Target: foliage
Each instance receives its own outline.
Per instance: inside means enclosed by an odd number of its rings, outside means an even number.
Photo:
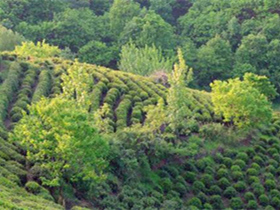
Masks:
[[[31,56],[42,58],[52,57],[57,55],[61,53],[60,52],[59,48],[54,46],[50,46],[49,44],[45,43],[45,40],[41,41],[43,42],[37,42],[37,44],[35,44],[32,42],[23,42],[21,46],[18,46],[16,47],[14,52],[19,55],[22,56],[26,57]]]
[[[103,65],[107,66],[112,60],[114,60],[115,55],[114,51],[115,51],[113,47],[110,47],[105,44],[105,43],[97,41],[92,41],[90,42],[89,42],[80,49],[78,54],[80,62],[92,63],[98,65]]]
[[[186,87],[186,83],[188,84],[192,79],[192,69],[187,67],[183,58],[182,52],[180,49],[178,50],[179,64],[174,64],[174,69],[169,79],[170,86],[168,93],[167,101],[168,105],[168,118],[172,129],[175,133],[179,132],[178,128],[180,128],[180,124],[185,123],[183,122],[191,118],[191,114],[192,114],[188,107],[188,103],[190,103],[190,97],[191,93],[190,92]]]
[[[243,82],[238,78],[234,79],[230,79],[227,81],[215,81],[211,84],[212,90],[212,98],[214,106],[215,111],[217,114],[221,114],[224,118],[224,122],[229,122],[233,121],[235,125],[241,128],[246,128],[255,127],[271,120],[272,114],[271,104],[268,101],[266,96],[264,95],[257,89],[255,84],[250,81],[250,74],[245,74]]]
[[[129,72],[141,75],[149,75],[157,71],[160,71],[169,72],[172,67],[172,62],[170,58],[166,58],[163,56],[161,48],[157,49],[154,44],[151,48],[146,45],[146,46],[142,48],[138,48],[136,45],[131,42],[127,43],[129,44],[123,46],[121,51],[120,58],[119,68],[123,71]]]
[[[10,51],[14,50],[15,46],[18,45],[19,45],[25,40],[24,37],[17,33],[15,33],[11,30],[9,30],[4,27],[0,25],[0,51]]]
[[[73,101],[59,97],[50,101],[49,99],[43,99],[29,108],[29,115],[24,115],[23,119],[17,124],[11,137],[12,141],[17,141],[21,143],[27,151],[27,159],[32,162],[36,161],[42,168],[48,171],[41,179],[44,185],[51,186],[59,186],[63,176],[69,177],[73,181],[80,179],[86,180],[90,179],[99,180],[104,178],[103,169],[107,165],[105,160],[108,149],[107,143],[97,134],[96,130],[92,125],[89,120],[86,112],[82,109]]]

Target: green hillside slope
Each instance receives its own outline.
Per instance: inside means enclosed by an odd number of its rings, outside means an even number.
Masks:
[[[232,146],[223,131],[231,126],[215,123],[221,121],[214,113],[209,93],[189,89],[188,107],[198,124],[199,128],[194,128],[189,136],[181,136],[177,139],[166,131],[163,138],[150,139],[145,136],[138,136],[133,133],[127,133],[123,130],[136,124],[144,125],[146,119],[145,106],[157,104],[159,98],[163,98],[166,104],[168,89],[148,78],[87,64],[78,64],[88,72],[93,82],[87,94],[92,96],[90,114],[106,103],[110,107],[106,117],[109,121],[110,129],[112,133],[112,148],[109,166],[106,170],[107,180],[103,183],[99,184],[90,192],[85,192],[70,184],[65,187],[65,204],[67,208],[77,205],[82,205],[94,209],[179,209],[183,208],[200,209],[222,209],[228,207],[235,209],[250,209],[270,207],[275,210],[280,207],[279,177],[280,173],[280,142],[279,138],[280,126],[279,117],[276,113],[270,126],[253,131],[248,139],[240,139],[238,143]],[[6,209],[58,209],[63,207],[56,205],[48,190],[33,182],[32,171],[37,169],[26,166],[25,153],[20,147],[7,141],[9,133],[17,122],[21,119],[23,110],[28,111],[28,105],[37,102],[42,97],[53,97],[62,91],[62,76],[75,63],[58,58],[40,59],[31,57],[23,58],[18,58],[14,55],[4,53],[1,58],[0,65],[0,207]],[[206,134],[210,134],[219,140],[215,142]],[[198,151],[191,156],[189,151]],[[36,176],[35,181],[40,184],[40,180]]]

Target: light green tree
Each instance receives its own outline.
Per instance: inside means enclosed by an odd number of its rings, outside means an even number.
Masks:
[[[25,113],[22,119],[16,126],[10,137],[11,140],[20,143],[27,152],[27,161],[38,164],[45,172],[40,178],[44,186],[60,187],[63,179],[66,178],[74,183],[78,180],[89,180],[100,181],[105,178],[103,171],[107,165],[106,156],[109,150],[107,141],[101,138],[93,125],[92,121],[89,117],[87,111],[77,104],[75,100],[66,99],[61,97],[51,99],[43,99],[39,102],[29,107],[29,115]]]
[[[44,39],[42,42],[37,42],[37,44],[35,44],[32,42],[23,42],[21,46],[16,46],[15,50],[13,51],[17,54],[24,57],[29,57],[46,58],[55,56],[60,54],[61,52],[61,51],[58,47],[54,46],[52,46],[46,43]]]
[[[186,120],[191,118],[192,114],[188,106],[191,101],[190,98],[190,93],[189,89],[185,87],[192,81],[193,77],[193,70],[187,67],[185,63],[181,49],[178,49],[178,53],[179,63],[174,65],[174,69],[169,79],[170,87],[168,92],[167,101],[168,105],[167,108],[168,120],[172,129],[175,133],[179,134],[180,129]]]
[[[15,33],[11,30],[9,30],[4,27],[0,25],[0,51],[10,51],[14,50],[16,45],[20,45],[23,41],[25,41],[24,37],[17,33]]]
[[[82,64],[77,61],[75,61],[75,62],[67,71],[67,73],[63,74],[61,78],[62,78],[62,87],[63,91],[62,95],[66,98],[71,99],[75,99],[79,105],[83,107],[87,110],[89,111],[93,95],[89,94],[89,93],[92,88],[94,84],[94,81],[90,73],[86,67],[87,66],[86,64]]]
[[[265,94],[268,87],[269,90],[271,86],[265,78],[250,74],[245,74],[243,81],[238,78],[234,79],[230,79],[227,81],[222,81],[216,80],[211,84],[212,90],[212,99],[214,106],[215,113],[224,117],[224,122],[232,122],[239,128],[247,130],[251,128],[254,128],[262,124],[265,124],[270,122],[272,116],[272,112],[271,103],[267,100],[270,95],[266,96]],[[262,89],[264,84],[269,86],[264,90]]]
[[[123,46],[122,49],[120,56],[119,68],[120,70],[129,72],[141,75],[149,75],[157,71],[159,71],[170,72],[172,68],[172,60],[163,56],[161,48],[157,49],[153,44],[151,47],[146,46],[142,48],[138,48],[134,43],[130,42],[129,43]]]

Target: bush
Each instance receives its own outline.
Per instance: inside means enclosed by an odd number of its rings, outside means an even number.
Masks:
[[[215,209],[223,209],[224,205],[223,207],[223,204],[221,196],[217,195],[214,195],[210,197],[210,202],[214,210]]]
[[[251,168],[256,169],[258,171],[262,168],[256,163],[252,163],[251,166]]]
[[[253,161],[260,165],[260,166],[264,166],[264,162],[262,158],[259,156],[254,156]]]
[[[251,192],[246,192],[244,196],[244,197],[246,201],[255,200],[255,195]]]
[[[242,171],[239,165],[234,165],[231,167],[231,171]]]
[[[228,178],[228,171],[225,169],[219,169],[217,172],[217,179],[226,178]]]
[[[172,188],[173,183],[171,181],[169,178],[163,178],[160,183],[161,186],[165,192],[167,192],[171,190]]]
[[[215,185],[213,185],[213,187],[212,185],[208,191],[209,194],[212,195],[221,195],[222,194],[222,190],[219,186]]]
[[[246,164],[248,162],[249,158],[247,154],[243,152],[239,152],[236,157],[238,159],[243,160]]]
[[[221,178],[218,182],[219,187],[222,187],[220,188],[225,189],[230,186],[230,181],[229,183],[228,179],[224,178]]]
[[[244,176],[242,172],[238,171],[233,171],[231,176],[234,181],[239,181],[244,180]]]
[[[267,206],[269,203],[269,198],[264,194],[263,194],[259,196],[259,203],[263,206]]]
[[[248,183],[251,184],[256,183],[260,183],[260,181],[259,177],[255,176],[250,176],[248,179]]]
[[[274,180],[271,180],[269,179],[265,181],[264,185],[265,187],[268,191],[276,188],[276,184]]]
[[[234,161],[234,165],[236,165],[241,166],[239,167],[243,170],[246,166],[246,165],[245,161],[241,160],[242,159],[238,159]]]
[[[213,176],[208,174],[204,174],[203,176],[202,174],[201,181],[206,185],[204,186],[209,187],[213,185],[214,181],[214,180]]]
[[[211,204],[207,203],[205,203],[203,207],[203,209],[208,210],[212,210],[213,208]]]
[[[35,194],[35,195],[40,193],[41,192],[41,188],[42,188],[38,183],[33,181],[30,181],[25,184],[25,189],[29,192]]]
[[[240,197],[234,197],[236,198],[232,198],[230,201],[230,207],[234,209],[242,209],[243,207],[243,202]]]
[[[202,202],[200,201],[201,200],[195,197],[194,197],[190,199],[187,204],[189,206],[195,206],[200,209],[202,208]]]
[[[197,198],[201,199],[200,200],[203,204],[207,202],[208,201],[208,197],[202,192],[200,192],[199,194],[198,192]]]
[[[238,192],[242,192],[245,191],[246,187],[246,186],[245,182],[241,181],[238,181],[235,185],[234,183],[234,187]]]
[[[231,158],[226,157],[224,158],[223,159],[223,164],[224,164],[228,167],[226,168],[230,168],[232,166],[233,162]]]
[[[196,174],[193,172],[188,172],[185,174],[185,178],[188,183],[193,183],[196,179]]]
[[[256,196],[258,196],[262,195],[265,191],[264,187],[259,183],[253,183],[252,185],[253,191]]]
[[[272,190],[271,190],[269,194],[270,194],[271,197],[276,197],[280,199],[280,192],[278,190],[274,189]]]
[[[247,204],[246,208],[252,210],[258,209],[258,203],[254,200],[249,200],[248,204]]]
[[[277,172],[274,166],[270,165],[265,168],[266,171],[271,173],[275,175]]]
[[[205,185],[200,181],[195,181],[192,186],[192,189],[195,194],[198,194],[200,192],[204,192],[205,190]]]
[[[246,171],[247,175],[252,176],[257,176],[259,174],[259,170],[258,172],[257,170],[253,168],[250,168]]]
[[[273,197],[271,201],[271,205],[277,209],[279,209],[280,207],[280,199],[276,197]]]
[[[224,190],[224,195],[225,197],[230,199],[231,198],[236,196],[237,195],[237,191],[232,187],[227,187],[225,191]]]

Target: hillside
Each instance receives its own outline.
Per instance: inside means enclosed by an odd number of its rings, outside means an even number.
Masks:
[[[161,141],[150,141],[148,136],[138,136],[135,132],[127,133],[124,129],[138,123],[145,125],[146,115],[145,108],[149,105],[157,104],[159,98],[163,98],[166,102],[167,88],[154,82],[148,78],[87,64],[78,64],[92,75],[93,86],[87,94],[92,96],[90,114],[107,103],[110,111],[106,116],[109,121],[113,149],[110,155],[110,164],[106,172],[108,176],[106,181],[95,186],[91,192],[85,192],[82,188],[69,183],[63,187],[65,191],[63,204],[68,208],[78,205],[90,208],[107,209],[149,208],[174,209],[189,207],[193,209],[220,209],[226,207],[230,207],[235,209],[265,207],[278,208],[280,204],[280,193],[278,188],[280,143],[279,139],[280,121],[276,113],[270,127],[263,127],[258,130],[248,139],[239,139],[240,143],[231,145],[230,136],[225,133],[220,133],[219,129],[226,129],[212,122],[220,122],[219,117],[215,116],[209,93],[188,89],[189,110],[193,113],[194,118],[199,127],[194,126],[188,136],[182,136],[178,139],[167,130]],[[58,58],[42,59],[32,57],[23,58],[12,54],[2,53],[0,77],[1,84],[0,88],[1,94],[0,102],[1,108],[0,158],[1,172],[0,183],[1,207],[8,209],[14,208],[39,209],[57,209],[62,207],[52,202],[60,199],[54,194],[50,195],[47,189],[31,181],[35,179],[40,185],[40,175],[34,175],[35,167],[26,166],[25,151],[16,144],[9,143],[8,134],[22,117],[22,110],[28,111],[27,107],[32,103],[36,103],[43,96],[52,98],[61,92],[61,75],[75,63]],[[133,143],[136,138],[138,143]],[[30,193],[26,192],[24,186]]]

